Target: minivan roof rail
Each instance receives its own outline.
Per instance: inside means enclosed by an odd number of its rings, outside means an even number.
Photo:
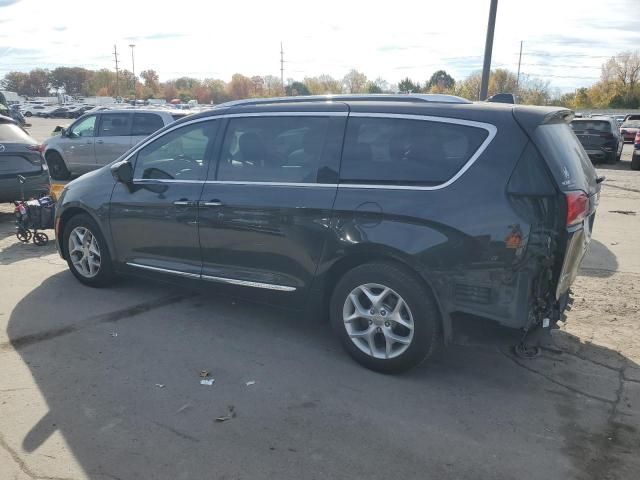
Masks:
[[[214,108],[227,108],[235,106],[241,106],[278,103],[299,103],[323,101],[377,101],[400,102],[413,102],[417,101],[437,103],[466,104],[473,102],[458,96],[439,94],[340,94],[330,95],[315,95],[286,97],[256,98],[230,101],[216,105]]]

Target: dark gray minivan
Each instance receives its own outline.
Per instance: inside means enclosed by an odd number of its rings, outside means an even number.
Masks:
[[[600,187],[594,168],[569,125],[573,113],[564,109],[471,102],[457,97],[438,95],[356,95],[267,99],[234,102],[179,121],[154,134],[117,161],[69,183],[61,195],[56,216],[57,247],[78,280],[90,287],[108,285],[117,273],[144,273],[211,285],[218,290],[299,307],[328,308],[331,321],[346,350],[364,366],[380,371],[395,372],[417,365],[430,355],[438,342],[453,339],[453,318],[462,312],[524,332],[523,346],[561,319],[569,298],[569,290],[590,240]]]

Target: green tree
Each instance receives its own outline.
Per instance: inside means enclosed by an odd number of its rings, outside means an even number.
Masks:
[[[286,95],[289,96],[297,96],[310,95],[310,91],[305,84],[299,81],[295,81],[285,87]]]
[[[444,70],[439,70],[433,73],[426,85],[426,87],[432,91],[440,93],[445,91],[453,89],[455,85],[455,79]]]
[[[421,89],[420,88],[419,84],[415,84],[409,77],[404,78],[406,79],[401,80],[398,84],[398,89],[400,93],[406,93],[404,94],[417,92]]]
[[[367,93],[372,94],[378,94],[383,93],[383,91],[381,87],[375,83],[373,82],[368,82],[367,85],[366,89]]]
[[[52,71],[50,75],[51,85],[53,88],[62,90],[69,95],[87,95],[89,92],[89,81],[93,73],[94,72],[81,67],[58,67]]]
[[[16,92],[21,95],[28,95],[27,91],[29,87],[29,74],[27,73],[13,71],[6,74],[3,79],[1,83],[3,89]]]

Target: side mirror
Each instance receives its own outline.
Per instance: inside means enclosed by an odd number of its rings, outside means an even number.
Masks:
[[[67,129],[63,127],[60,130],[60,135],[63,137],[67,137]]]
[[[113,176],[115,180],[121,183],[128,185],[132,183],[133,179],[133,167],[128,161],[124,160],[119,162],[118,162],[111,166],[111,171]]]

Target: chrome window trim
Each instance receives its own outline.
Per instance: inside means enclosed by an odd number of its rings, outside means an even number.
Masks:
[[[484,152],[495,137],[497,133],[497,127],[493,124],[462,119],[434,116],[403,114],[364,112],[353,112],[348,116],[353,117],[386,118],[428,121],[461,125],[484,129],[488,132],[488,136],[464,165],[448,180],[442,184],[430,186],[404,185],[387,185],[374,183],[368,184],[346,183],[339,183],[338,188],[362,189],[403,190],[430,191],[433,190],[439,190],[448,187],[461,177],[475,162]]]
[[[296,290],[296,287],[250,281],[207,275],[197,274],[147,265],[134,262],[126,262],[126,265],[137,268],[150,271],[171,274],[189,278],[200,279],[220,283],[258,288],[280,291],[290,292]]]
[[[446,117],[421,115],[365,112],[254,112],[250,113],[244,113],[224,114],[200,118],[181,123],[150,138],[142,143],[123,160],[128,161],[150,143],[176,129],[201,122],[227,118],[259,117],[296,116],[328,116],[382,118],[386,118],[428,121],[461,125],[484,129],[488,132],[488,136],[469,159],[458,171],[455,175],[442,184],[430,186],[408,185],[388,185],[377,183],[366,184],[350,183],[327,184],[307,183],[235,181],[200,180],[177,180],[133,179],[133,183],[156,183],[160,182],[173,183],[214,184],[247,185],[308,187],[364,189],[424,191],[438,190],[448,187],[460,178],[477,160],[484,152],[497,134],[497,127],[489,123]]]
[[[168,269],[141,264],[133,262],[126,262],[127,265],[138,268],[142,269],[156,272],[167,273],[189,278],[195,278],[199,279],[202,275],[176,270]]]
[[[291,292],[296,290],[296,287],[287,286],[260,282],[248,281],[216,276],[207,275],[203,275],[201,276],[203,280],[234,285],[245,286],[272,290],[279,291]]]

